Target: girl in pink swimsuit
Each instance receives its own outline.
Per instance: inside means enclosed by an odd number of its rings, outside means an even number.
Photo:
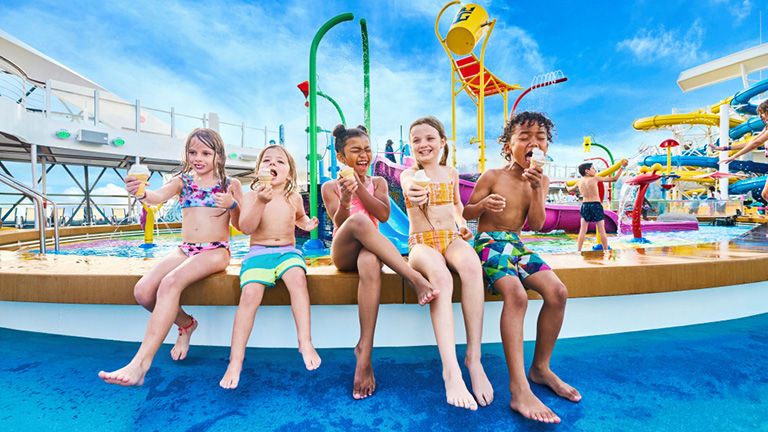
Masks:
[[[133,359],[125,366],[113,372],[99,372],[99,377],[108,383],[126,386],[141,385],[155,355],[174,323],[179,326],[179,336],[170,354],[174,360],[183,360],[187,355],[191,333],[197,328],[197,321],[182,310],[179,302],[182,291],[192,283],[225,269],[229,263],[229,232],[230,218],[234,224],[238,221],[239,209],[237,203],[243,194],[239,180],[227,178],[224,169],[226,157],[222,139],[216,131],[209,129],[194,129],[186,139],[185,148],[185,158],[182,162],[180,173],[156,191],[146,190],[145,194],[135,198],[149,205],[159,204],[179,195],[182,212],[182,243],[180,247],[161,260],[145,275],[139,280],[134,289],[136,301],[150,311],[151,315],[143,341]],[[128,175],[125,179],[126,188],[132,195],[136,193],[142,181]]]
[[[368,176],[367,171],[373,159],[367,131],[364,126],[348,129],[339,124],[333,131],[338,161],[354,169],[353,176],[329,181],[322,185],[322,195],[328,216],[332,219],[335,228],[331,249],[331,257],[334,265],[341,271],[357,271],[359,275],[358,300],[360,323],[360,338],[355,349],[357,361],[352,393],[355,399],[361,399],[372,395],[375,389],[375,380],[372,368],[371,355],[380,296],[382,262],[404,278],[415,290],[420,304],[426,304],[439,294],[423,276],[411,268],[401,256],[394,245],[378,231],[378,222],[388,220],[390,211],[387,184],[385,178]]]

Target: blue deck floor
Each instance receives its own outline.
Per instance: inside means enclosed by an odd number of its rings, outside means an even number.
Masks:
[[[374,357],[378,388],[374,396],[359,402],[350,398],[354,359],[351,349],[320,349],[324,364],[316,371],[307,373],[295,349],[249,349],[239,390],[222,391],[217,385],[227,365],[228,349],[219,347],[193,347],[190,359],[175,364],[168,355],[169,346],[163,346],[142,388],[122,388],[104,384],[96,375],[100,369],[115,369],[131,358],[139,344],[59,336],[0,329],[0,431],[60,430],[110,431],[291,430],[502,430],[617,431],[765,430],[768,407],[768,373],[766,366],[768,314],[736,320],[668,329],[559,340],[554,354],[553,369],[582,392],[583,402],[576,404],[557,398],[550,390],[534,385],[534,392],[563,419],[560,425],[540,425],[524,419],[508,408],[507,374],[501,344],[484,344],[483,363],[497,393],[495,402],[473,413],[446,405],[436,347],[375,348]],[[529,364],[534,345],[526,342],[526,359]]]

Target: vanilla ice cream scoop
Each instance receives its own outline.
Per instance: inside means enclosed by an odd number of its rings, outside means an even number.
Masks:
[[[273,176],[271,171],[267,170],[260,170],[257,175],[258,183],[264,185],[271,183]]]
[[[431,181],[431,180],[426,174],[424,170],[418,170],[415,174],[413,178],[413,182],[417,185],[421,187],[426,187]]]
[[[127,176],[135,178],[142,181],[137,191],[133,194],[138,197],[143,197],[145,194],[145,187],[147,183],[148,179],[150,175],[150,171],[147,166],[136,163],[128,170]]]
[[[341,178],[354,178],[355,169],[354,171],[354,169],[350,167],[346,167],[346,168],[342,170],[338,173]]]
[[[539,148],[533,148],[532,155],[530,161],[533,165],[537,167],[541,167],[549,162],[549,161],[544,152]]]

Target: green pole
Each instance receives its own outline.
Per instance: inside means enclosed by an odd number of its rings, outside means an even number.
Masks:
[[[346,125],[345,117],[340,107],[336,101],[332,98],[326,94],[321,91],[317,90],[317,95],[326,99],[331,102],[336,109],[339,115],[340,115],[341,123],[346,127],[347,123]]]
[[[316,63],[317,51],[320,41],[327,31],[336,25],[342,22],[354,19],[353,13],[345,13],[335,17],[323,24],[314,37],[311,46],[309,60],[309,108],[310,114],[309,125],[310,153],[308,156],[310,164],[310,186],[309,190],[310,198],[310,217],[318,217],[318,199],[317,188],[318,184],[317,147],[317,92]],[[310,234],[310,239],[319,239],[318,229],[314,229]]]
[[[370,76],[369,53],[369,48],[367,26],[366,21],[363,17],[360,21],[363,53],[364,90],[364,121],[370,137],[371,134],[370,100]]]
[[[614,158],[609,150],[609,149],[602,145],[593,141],[590,145],[593,145],[603,149],[608,155],[611,162],[611,165],[615,164]]]

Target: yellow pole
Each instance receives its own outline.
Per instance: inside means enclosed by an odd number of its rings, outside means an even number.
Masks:
[[[484,127],[484,101],[485,79],[484,54],[491,33],[495,25],[496,20],[495,19],[488,23],[489,27],[487,34],[486,32],[481,52],[480,61],[480,88],[478,102],[478,139],[480,147],[480,154],[478,166],[480,174],[485,171],[485,150]]]
[[[451,135],[453,154],[452,160],[453,164],[453,167],[456,167],[456,106],[455,99],[456,95],[455,88],[456,76],[457,72],[452,61],[452,84],[451,88],[452,102],[452,118],[451,122],[452,128],[452,137]]]

